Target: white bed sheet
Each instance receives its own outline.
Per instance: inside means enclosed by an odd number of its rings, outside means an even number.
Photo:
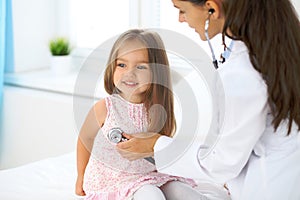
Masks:
[[[49,158],[14,168],[4,170],[0,170],[0,199],[3,200],[73,200],[80,199],[74,194],[75,188],[74,190],[76,175],[76,162],[75,152],[70,153],[66,154],[60,156]]]
[[[76,156],[75,151],[70,153],[59,156],[45,159],[14,168],[4,170],[0,170],[0,200],[79,200],[84,198],[75,195],[75,180],[77,176],[76,167]],[[211,200],[224,200],[229,199],[224,188],[214,184],[201,182],[198,187],[198,190],[207,195]]]

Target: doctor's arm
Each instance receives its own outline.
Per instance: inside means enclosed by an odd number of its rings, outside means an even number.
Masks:
[[[120,154],[125,158],[129,160],[134,160],[153,156],[154,154],[154,147],[156,142],[161,136],[160,134],[156,133],[145,133],[129,134],[123,133],[123,136],[127,138],[128,140],[124,142],[121,142],[116,145]]]

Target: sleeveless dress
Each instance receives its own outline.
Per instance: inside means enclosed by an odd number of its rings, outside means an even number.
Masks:
[[[149,184],[160,186],[166,183],[166,182],[176,180],[195,186],[194,180],[178,177],[156,172],[156,167],[145,159],[141,159],[133,161],[129,161],[121,156],[117,151],[114,143],[110,142],[107,137],[107,134],[111,128],[119,127],[126,133],[134,133],[147,131],[147,114],[144,104],[134,104],[127,101],[117,94],[113,94],[105,98],[107,110],[107,114],[104,125],[98,133],[94,141],[93,149],[87,166],[85,171],[83,188],[86,193],[86,200],[121,200],[130,199],[134,192],[144,185]]]

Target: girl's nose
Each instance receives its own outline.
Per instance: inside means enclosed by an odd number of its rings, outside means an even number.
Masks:
[[[127,75],[125,76],[135,76],[136,73],[135,68],[131,68],[127,70],[125,74]]]

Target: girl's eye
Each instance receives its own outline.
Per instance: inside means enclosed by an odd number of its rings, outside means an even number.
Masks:
[[[117,66],[123,68],[125,67],[125,64],[121,63],[118,63]]]
[[[146,69],[149,68],[145,65],[139,65],[138,64],[137,69]]]

